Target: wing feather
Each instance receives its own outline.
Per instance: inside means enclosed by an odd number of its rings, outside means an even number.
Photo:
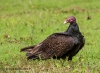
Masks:
[[[55,56],[60,57],[61,57],[69,51],[72,50],[73,46],[74,48],[74,39],[70,36],[59,34],[53,33],[55,34],[53,34],[48,37],[43,41],[37,45],[35,46],[31,46],[23,48],[21,51],[24,51],[28,53],[26,54],[28,59],[35,59],[39,58],[40,55],[41,57],[41,59],[47,59]]]

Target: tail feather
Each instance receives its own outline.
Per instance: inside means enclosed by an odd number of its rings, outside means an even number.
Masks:
[[[26,52],[26,56],[28,60],[31,59],[39,59],[39,55],[40,53],[42,58],[42,52],[40,48],[41,48],[42,43],[37,44],[39,45],[29,46],[21,49],[20,52]]]
[[[32,55],[27,57],[28,61],[30,59],[36,60],[34,59],[39,59],[39,57],[35,55]]]
[[[36,45],[32,46],[29,46],[21,49],[20,52],[28,52],[32,50],[35,46]]]

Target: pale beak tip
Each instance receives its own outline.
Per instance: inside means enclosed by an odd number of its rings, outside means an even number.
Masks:
[[[64,21],[64,25],[65,24],[68,22]]]

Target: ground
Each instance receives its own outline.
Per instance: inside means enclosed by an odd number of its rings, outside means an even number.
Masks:
[[[0,46],[0,67],[1,73],[47,73],[100,73],[100,48],[99,50],[100,42],[100,28],[100,17],[100,2],[97,0],[79,0],[81,1],[75,0],[52,0],[49,1],[45,0],[0,0]],[[72,61],[67,61],[67,57],[66,60],[59,59],[61,60],[58,60],[54,59],[42,60],[35,60],[27,61],[25,55],[25,53],[21,53],[20,50],[22,48],[26,46],[33,45],[34,45],[40,42],[46,38],[48,36],[53,33],[58,32],[62,32],[66,30],[68,28],[69,24],[64,25],[63,23],[68,16],[74,16],[77,18],[77,22],[80,28],[80,30],[84,36],[86,41],[85,45],[81,51],[74,57]]]

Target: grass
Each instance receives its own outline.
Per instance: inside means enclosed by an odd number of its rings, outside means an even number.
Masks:
[[[47,73],[93,73],[100,73],[100,52],[99,54],[100,48],[99,50],[100,42],[100,38],[99,40],[100,32],[100,27],[99,22],[100,24],[100,17],[99,19],[100,13],[100,2],[97,1],[99,0],[84,0],[76,1],[78,0],[71,1],[73,0],[55,0],[51,1],[41,0],[33,0],[35,1],[29,0],[16,0],[18,1],[13,0],[9,0],[5,1],[6,0],[1,0],[0,5],[0,51],[0,67],[1,73]],[[84,48],[75,56],[71,62],[67,62],[67,57],[65,61],[61,59],[59,60],[50,59],[48,60],[37,60],[27,61],[25,55],[25,53],[21,53],[20,50],[22,48],[26,46],[33,45],[38,43],[45,39],[46,37],[55,32],[61,32],[66,30],[69,25],[63,25],[63,21],[68,17],[74,15],[77,19],[77,23],[79,24],[80,30],[83,34],[85,36],[86,42]],[[88,15],[89,16],[91,16],[91,20],[87,20]]]

